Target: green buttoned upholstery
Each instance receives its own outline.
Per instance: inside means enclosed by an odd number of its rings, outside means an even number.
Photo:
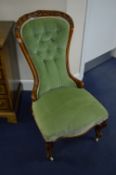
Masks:
[[[27,49],[29,53],[33,63],[37,71],[39,79],[39,85],[37,94],[38,98],[37,100],[33,102],[32,107],[35,120],[46,142],[47,141],[54,141],[62,137],[68,137],[77,136],[82,134],[86,132],[91,128],[96,125],[100,124],[108,118],[108,114],[107,112],[100,102],[99,102],[90,94],[84,89],[79,89],[69,76],[67,72],[66,63],[66,52],[67,44],[69,37],[70,24],[64,19],[60,17],[40,17],[38,18],[33,18],[23,23],[21,30],[21,36]]]
[[[30,54],[33,60],[33,62],[38,72],[40,81],[39,92],[39,96],[52,89],[60,87],[75,86],[75,84],[69,77],[67,73],[66,66],[66,48],[69,35],[69,25],[67,22],[60,18],[51,18],[43,17],[45,18],[34,19],[36,20],[31,20],[27,23],[25,23],[22,29],[22,36]]]

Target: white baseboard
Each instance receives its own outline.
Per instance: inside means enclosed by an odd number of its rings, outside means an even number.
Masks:
[[[23,86],[23,90],[26,90],[29,91],[27,90],[31,91],[33,86],[33,80],[23,80],[19,81],[21,82]]]
[[[23,90],[31,91],[33,87],[33,80],[22,80],[19,82],[21,82],[23,86]],[[80,73],[76,73],[75,75],[74,73],[74,77],[75,77],[81,80],[83,78],[78,74]]]
[[[115,58],[116,58],[116,49],[115,49],[111,52],[111,56]]]

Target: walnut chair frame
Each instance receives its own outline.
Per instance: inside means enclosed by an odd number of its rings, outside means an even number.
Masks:
[[[63,12],[57,11],[40,10],[26,14],[19,18],[16,24],[16,37],[20,47],[29,65],[32,72],[32,73],[34,79],[34,83],[32,91],[32,102],[36,101],[38,98],[37,94],[37,90],[39,86],[39,77],[34,65],[26,47],[23,40],[20,32],[21,30],[22,25],[27,21],[32,18],[45,17],[49,16],[60,17],[64,18],[69,24],[70,26],[69,36],[67,45],[66,50],[66,66],[69,77],[75,82],[78,88],[83,88],[84,86],[84,85],[83,81],[79,80],[72,75],[69,68],[69,49],[72,35],[74,27],[73,21],[69,15]],[[53,142],[46,142],[45,140],[46,155],[48,159],[52,161],[54,159],[53,156]],[[97,141],[101,138],[102,132],[101,134],[101,129],[106,126],[107,120],[98,125],[94,126],[95,127],[96,137],[96,141]],[[91,130],[93,128],[92,126]]]

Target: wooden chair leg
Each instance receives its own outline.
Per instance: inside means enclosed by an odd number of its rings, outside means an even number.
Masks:
[[[101,126],[102,124],[102,128],[106,127],[107,125],[107,120],[103,122],[102,122]]]
[[[99,140],[102,136],[103,135],[101,130],[103,130],[101,129],[107,126],[107,121],[105,121],[99,125],[97,125],[95,126],[96,138],[96,142],[100,141]]]
[[[46,157],[51,161],[55,160],[54,159],[53,156],[53,142],[47,142],[45,143],[46,153]]]
[[[102,132],[101,129],[102,129],[101,125],[97,125],[98,126],[95,126],[96,137],[96,141],[97,143],[102,136]]]

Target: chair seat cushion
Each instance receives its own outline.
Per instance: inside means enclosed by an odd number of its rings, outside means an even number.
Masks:
[[[33,107],[33,112],[35,120],[39,128],[41,133],[46,141],[54,141],[58,139],[58,138],[67,137],[79,136],[79,135],[83,134],[96,125],[101,123],[104,121],[108,118],[108,114],[106,110],[100,102],[87,91],[84,89],[80,89],[73,87],[65,87],[61,88],[58,88],[50,91],[46,93],[37,100],[37,101],[33,102],[32,109]]]

